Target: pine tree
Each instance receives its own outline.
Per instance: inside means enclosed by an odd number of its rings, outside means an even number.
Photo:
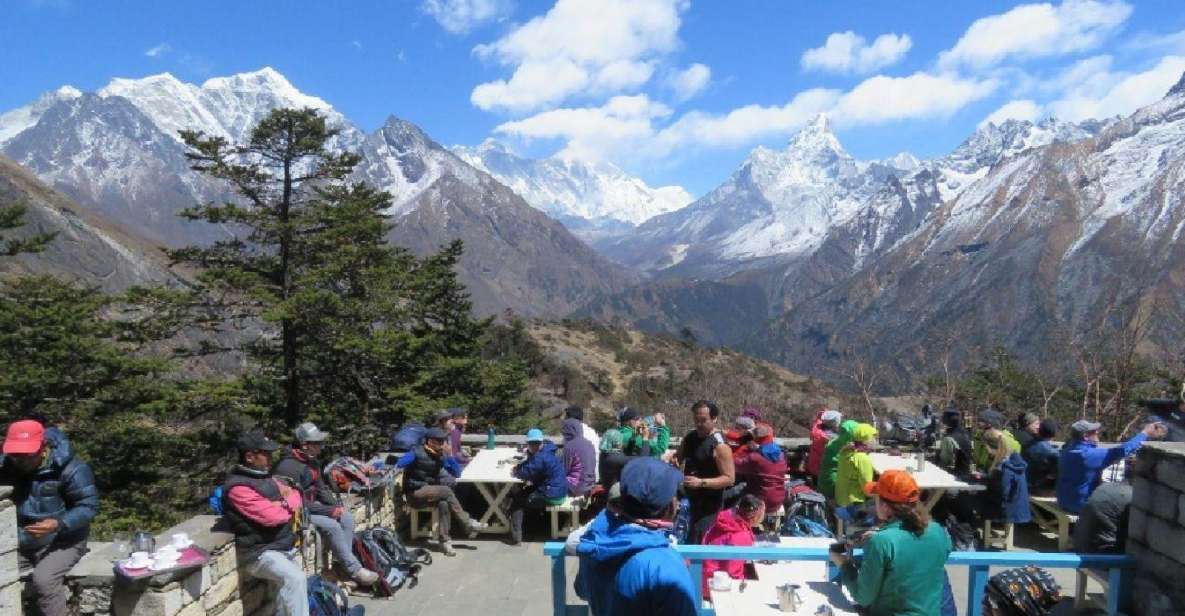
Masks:
[[[42,251],[47,244],[55,237],[56,233],[36,234],[26,238],[6,238],[0,237],[0,256],[13,256],[23,253],[34,253]],[[25,225],[24,217],[27,212],[27,206],[17,203],[0,206],[0,231],[9,231]]]

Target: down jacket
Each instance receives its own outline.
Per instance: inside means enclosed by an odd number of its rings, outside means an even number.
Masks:
[[[714,523],[706,532],[702,540],[702,545],[735,546],[752,546],[756,538],[748,521],[742,518],[735,508],[730,508],[722,511],[716,515]],[[703,567],[702,592],[705,597],[711,596],[708,582],[716,571],[722,570],[727,572],[732,579],[744,579],[744,560],[704,560]]]
[[[568,492],[566,473],[563,464],[556,454],[558,447],[550,441],[545,441],[539,451],[515,467],[513,473],[516,478],[530,483],[537,487],[545,498],[552,499],[561,499],[567,496]]]
[[[68,439],[59,429],[51,427],[45,430],[44,437],[49,446],[48,460],[30,476],[18,472],[5,456],[0,456],[0,483],[14,485],[13,502],[17,505],[18,545],[22,551],[32,551],[54,543],[63,545],[85,540],[89,533],[89,526],[99,508],[99,494],[91,467],[74,455]],[[36,539],[24,530],[25,526],[49,518],[57,518],[59,530]]]
[[[301,492],[302,500],[309,514],[331,517],[335,509],[344,507],[340,497],[326,483],[317,460],[309,457],[298,449],[287,447],[273,470],[273,474],[290,478],[295,482]]]

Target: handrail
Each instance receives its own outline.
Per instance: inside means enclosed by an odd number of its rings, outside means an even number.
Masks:
[[[1130,570],[1135,564],[1134,558],[1126,555],[1027,552],[952,552],[946,564],[968,567],[967,613],[971,616],[982,616],[982,602],[991,566],[1014,567],[1030,565],[1048,568],[1080,569],[1084,568],[1108,570],[1107,615],[1112,616],[1119,614],[1120,607],[1127,599],[1125,595],[1130,589]],[[702,605],[699,580],[702,576],[702,561],[707,560],[746,560],[829,561],[828,549],[819,548],[783,547],[753,547],[680,545],[673,548],[690,563],[696,605]],[[548,542],[543,545],[543,554],[553,559],[552,572],[553,614],[563,616],[569,612],[566,597],[567,588],[564,544],[560,542]],[[700,615],[714,614],[711,610],[700,609]]]

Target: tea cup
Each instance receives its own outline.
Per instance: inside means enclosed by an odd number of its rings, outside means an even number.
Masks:
[[[189,537],[187,533],[181,532],[183,533],[175,533],[171,535],[171,541],[170,545],[178,550],[182,550],[192,545],[193,541]]]
[[[129,569],[142,569],[147,567],[152,564],[152,559],[148,552],[139,551],[141,552],[133,552],[130,558],[125,561],[124,566]]]

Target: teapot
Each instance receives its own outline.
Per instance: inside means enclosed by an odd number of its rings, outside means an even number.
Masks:
[[[132,552],[146,552],[151,553],[155,551],[155,539],[152,534],[144,531],[138,531],[133,535],[132,546]]]

